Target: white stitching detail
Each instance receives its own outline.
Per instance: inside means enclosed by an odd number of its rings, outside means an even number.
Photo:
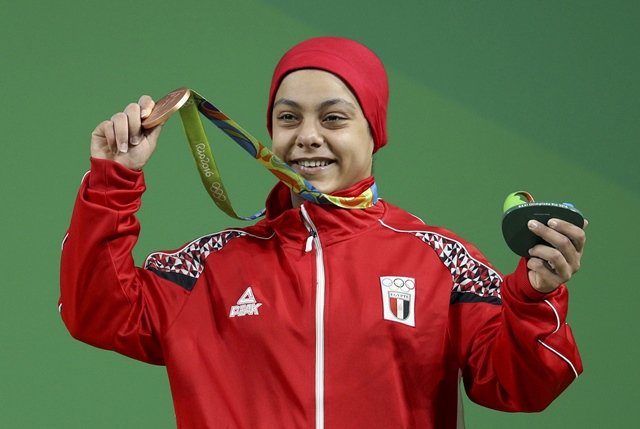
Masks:
[[[561,358],[566,362],[567,362],[573,371],[576,379],[579,375],[575,367],[571,361],[566,357],[551,347],[549,346],[541,340],[538,339],[538,342],[551,351]]]
[[[544,302],[548,304],[550,306],[554,313],[556,318],[557,324],[556,329],[552,332],[554,333],[558,332],[561,326],[561,321],[558,313],[554,306],[547,300],[545,298]]]
[[[67,232],[64,237],[61,243],[61,252],[64,248],[64,245],[67,240],[69,236],[69,233]]]

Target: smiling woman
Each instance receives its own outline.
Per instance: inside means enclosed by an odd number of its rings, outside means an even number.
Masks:
[[[550,244],[532,247],[529,258],[522,258],[513,273],[502,277],[474,246],[447,230],[422,223],[417,217],[373,195],[366,205],[332,205],[329,199],[305,201],[281,182],[276,185],[267,199],[266,218],[251,227],[229,229],[195,239],[176,251],[152,253],[141,268],[135,266],[131,253],[140,229],[136,215],[145,187],[142,169],[155,149],[160,127],[145,131],[140,126],[155,104],[145,95],[94,129],[91,144],[91,171],[82,182],[62,256],[60,313],[71,334],[82,341],[150,363],[167,365],[178,427],[289,428],[412,428],[451,429],[463,427],[458,383],[462,377],[468,397],[482,405],[506,411],[539,411],[553,401],[583,369],[567,320],[568,293],[564,283],[578,270],[585,240],[582,228],[557,220],[531,226],[531,231]],[[350,202],[375,186],[371,172],[374,153],[386,144],[387,78],[383,65],[371,50],[356,41],[334,37],[320,37],[297,44],[282,57],[273,75],[266,117],[275,153],[319,190]]]
[[[290,165],[300,174],[322,192],[330,193],[347,188],[371,176],[373,149],[373,139],[367,122],[356,98],[342,81],[331,73],[319,70],[298,70],[286,76],[282,81],[276,94],[272,116],[272,137],[274,153]]]

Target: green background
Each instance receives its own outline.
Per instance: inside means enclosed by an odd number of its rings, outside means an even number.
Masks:
[[[638,173],[640,1],[395,1],[203,1],[0,1],[0,114],[2,130],[0,181],[2,196],[0,332],[0,426],[10,428],[172,428],[175,424],[165,369],[147,365],[76,342],[67,333],[57,313],[59,251],[79,182],[88,165],[89,139],[93,127],[145,93],[158,98],[178,86],[189,86],[203,93],[259,138],[267,140],[264,115],[270,74],[279,56],[290,46],[307,37],[332,34],[356,38],[373,48],[386,64],[390,79],[389,145],[378,153],[375,169],[381,196],[432,223],[450,228],[477,245],[504,273],[512,270],[518,260],[503,244],[500,231],[501,206],[506,193],[525,188],[540,200],[574,202],[590,220],[589,239],[582,269],[571,282],[570,322],[580,346],[586,372],[544,412],[536,414],[504,414],[466,403],[467,428],[624,427],[639,421],[638,360],[636,245],[639,237],[640,177]],[[148,187],[140,214],[143,230],[135,255],[139,264],[149,251],[176,247],[197,236],[237,224],[215,208],[200,185],[178,121],[174,119],[166,125],[157,150],[146,171]],[[239,211],[247,213],[259,208],[275,180],[214,130],[209,131],[228,187]]]

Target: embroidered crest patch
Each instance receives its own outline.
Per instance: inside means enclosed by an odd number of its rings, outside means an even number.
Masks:
[[[396,276],[382,276],[380,280],[383,304],[383,315],[385,320],[401,323],[410,326],[415,327],[415,278]]]

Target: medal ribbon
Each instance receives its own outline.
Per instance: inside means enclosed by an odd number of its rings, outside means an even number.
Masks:
[[[219,208],[230,216],[242,220],[254,220],[264,215],[265,209],[251,216],[239,216],[233,209],[227,192],[224,186],[198,112],[202,114],[232,139],[294,192],[306,200],[321,204],[333,204],[342,208],[355,209],[367,208],[375,205],[378,199],[377,190],[375,183],[361,194],[354,197],[341,197],[322,193],[279,158],[271,151],[234,121],[199,94],[192,90],[188,100],[180,109],[180,113],[185,133],[200,175],[203,184],[210,196]]]

